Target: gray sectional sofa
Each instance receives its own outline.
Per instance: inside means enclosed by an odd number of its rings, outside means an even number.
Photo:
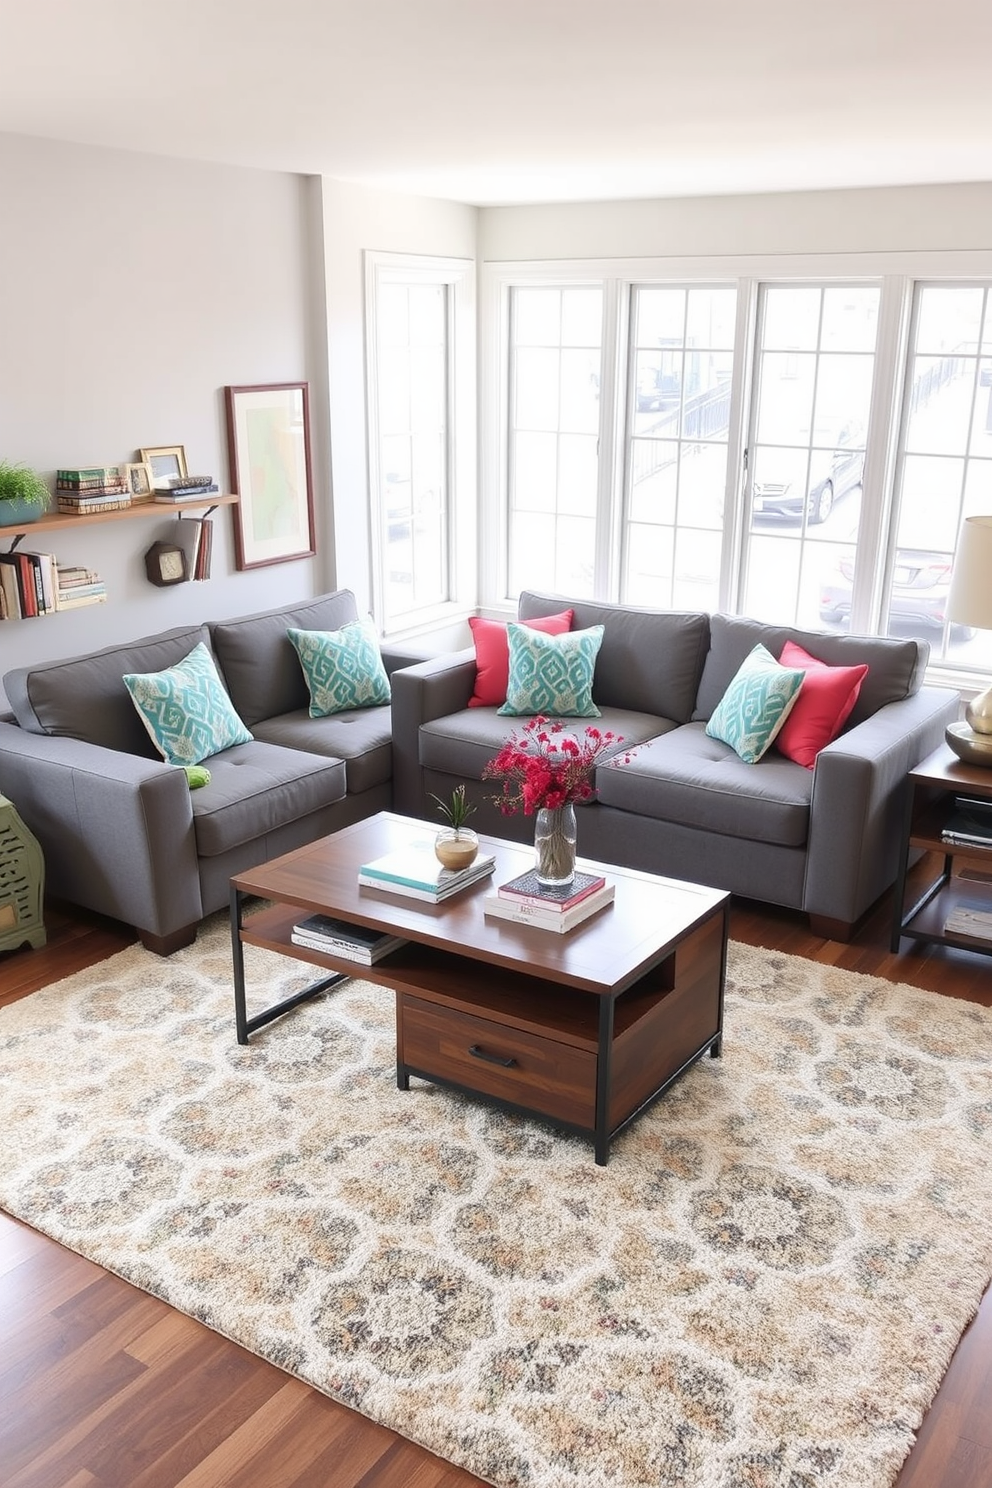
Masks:
[[[84,656],[12,671],[3,678],[11,712],[0,719],[0,790],[13,801],[45,853],[48,894],[134,925],[146,946],[164,956],[193,940],[202,917],[229,904],[230,876],[392,805],[391,713],[389,704],[310,719],[308,688],[288,629],[332,631],[358,618],[354,594],[343,589],[313,600],[238,619],[175,630]],[[254,739],[208,758],[209,785],[191,791],[184,770],[164,763],[152,744],[121,679],[125,673],[159,671],[179,662],[200,641],[212,652],[234,705]],[[382,651],[389,672],[424,653]]]
[[[574,609],[573,629],[604,625],[592,696],[603,714],[598,726],[615,730],[634,751],[629,762],[601,765],[596,772],[597,800],[578,810],[579,854],[730,890],[742,896],[805,911],[815,932],[841,941],[896,876],[901,805],[906,772],[938,746],[959,705],[957,692],[922,686],[929,647],[913,640],[834,635],[766,624],[730,615],[646,610],[524,591],[517,606],[520,620]],[[491,801],[494,785],[481,779],[484,766],[520,719],[500,716],[494,707],[467,707],[475,677],[475,652],[468,650],[404,668],[393,679],[393,774],[395,810],[430,818],[433,792],[444,798],[463,780],[478,809],[472,826],[524,841],[532,839],[534,820],[520,815],[502,817]],[[869,664],[855,708],[839,737],[820,752],[811,770],[771,750],[756,764],[745,764],[729,746],[706,735],[705,724],[746,656],[759,641],[777,658],[788,638],[828,665]]]

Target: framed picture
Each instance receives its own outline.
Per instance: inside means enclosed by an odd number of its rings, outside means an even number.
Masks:
[[[125,480],[133,504],[143,502],[153,500],[153,479],[151,467],[145,463],[127,463],[125,467]]]
[[[140,450],[141,461],[149,466],[151,471],[153,489],[166,489],[171,478],[188,475],[185,450],[184,446],[147,447]]]
[[[316,554],[311,469],[308,398],[308,383],[281,383],[255,386],[227,386],[226,393],[231,489],[240,499],[234,508],[236,565],[239,571]]]

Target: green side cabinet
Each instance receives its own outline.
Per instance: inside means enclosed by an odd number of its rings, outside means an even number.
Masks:
[[[44,861],[40,845],[21,819],[11,801],[0,794],[0,951],[14,950],[27,943],[36,948],[45,945],[46,935],[43,919]]]

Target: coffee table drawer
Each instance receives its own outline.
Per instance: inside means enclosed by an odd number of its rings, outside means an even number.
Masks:
[[[398,1063],[426,1076],[450,1081],[471,1091],[487,1095],[590,1129],[595,1121],[596,1056],[590,1052],[515,1028],[400,993],[397,998],[397,1027]]]

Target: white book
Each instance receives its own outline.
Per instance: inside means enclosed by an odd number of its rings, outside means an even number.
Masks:
[[[381,857],[361,866],[358,878],[359,884],[436,902],[494,872],[495,854],[479,852],[468,868],[456,870],[443,867],[434,854],[434,837],[411,843],[407,847]]]
[[[497,894],[487,894],[483,900],[485,916],[505,919],[513,922],[563,934],[596,913],[615,899],[615,884],[607,883],[600,889],[589,895],[569,910],[562,912],[549,912],[534,908],[524,903],[517,904]]]
[[[385,944],[371,951],[338,942],[329,942],[319,937],[309,936],[293,931],[291,935],[291,942],[296,945],[316,951],[323,954],[350,961],[362,965],[371,965],[405,943],[401,938],[389,937]]]

